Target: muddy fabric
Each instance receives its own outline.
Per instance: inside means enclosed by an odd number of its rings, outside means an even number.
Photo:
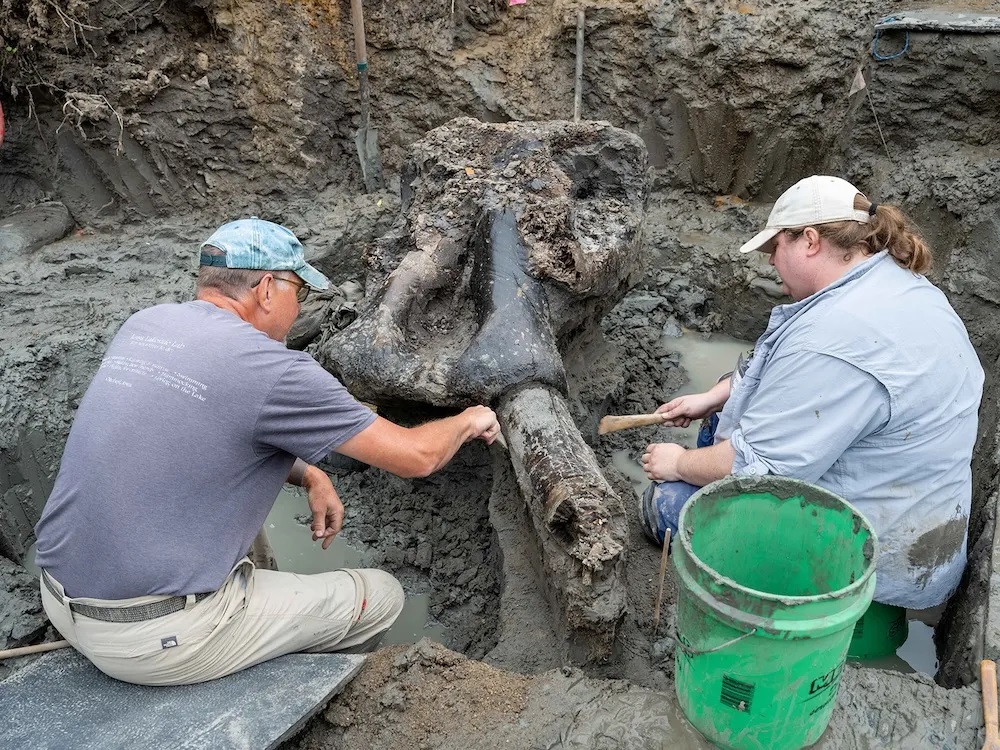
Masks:
[[[90,618],[70,610],[69,603],[118,608],[153,602],[159,597],[140,597],[124,601],[66,598],[60,582],[51,580],[55,593],[44,582],[40,585],[43,607],[57,631],[107,675],[132,683],[151,685],[193,684],[218,678],[285,654],[301,651],[325,652],[357,648],[387,630],[402,611],[404,598],[401,586],[390,574],[374,569],[347,569],[312,575],[302,575],[255,569],[247,558],[236,565],[223,586],[209,597],[172,614],[140,622],[114,623]]]
[[[883,251],[819,292],[799,302],[776,307],[745,374],[724,407],[718,434],[731,432],[735,474],[778,474],[816,483],[853,503],[873,523],[880,545],[875,600],[918,610],[943,602],[958,585],[965,565],[967,528],[971,499],[971,460],[984,375],[963,324],[940,291],[922,277],[903,269]]]
[[[120,328],[77,411],[54,488],[37,526],[37,564],[63,583],[71,595],[114,600],[146,595],[191,594],[216,590],[250,547],[298,455],[312,464],[374,422],[375,414],[352,398],[338,381],[305,353],[292,351],[234,315],[205,301],[163,305],[137,312]]]

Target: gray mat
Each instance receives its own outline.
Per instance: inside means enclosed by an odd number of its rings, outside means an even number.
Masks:
[[[875,25],[875,30],[906,30],[977,33],[1000,33],[1000,16],[970,12],[959,12],[942,9],[927,9],[902,11],[880,19]]]
[[[43,655],[0,683],[0,748],[42,750],[174,748],[216,750],[273,748],[290,737],[359,671],[366,657],[352,654],[290,654],[218,680],[189,686],[147,687],[124,683],[107,677],[74,650],[69,648]]]

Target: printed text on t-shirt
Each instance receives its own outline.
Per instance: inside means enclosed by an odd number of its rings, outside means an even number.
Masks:
[[[106,379],[109,383],[131,387],[131,383],[125,377],[130,374],[149,378],[165,387],[179,391],[200,401],[204,401],[208,386],[199,381],[179,373],[170,370],[160,365],[137,358],[120,356],[108,356],[102,362],[100,370],[107,374]]]

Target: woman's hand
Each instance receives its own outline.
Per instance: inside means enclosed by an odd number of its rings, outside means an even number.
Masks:
[[[664,414],[664,424],[669,423],[677,427],[687,427],[694,419],[702,419],[721,410],[730,396],[731,390],[731,377],[725,377],[709,390],[705,392],[680,396],[660,406],[655,413]]]
[[[669,424],[676,427],[688,427],[693,420],[707,417],[716,411],[716,404],[714,399],[710,397],[709,393],[700,393],[680,396],[658,407],[654,413],[664,414],[664,424]]]
[[[683,447],[674,443],[655,443],[648,445],[641,459],[641,465],[648,479],[655,481],[683,481],[678,471],[678,463],[687,450]]]

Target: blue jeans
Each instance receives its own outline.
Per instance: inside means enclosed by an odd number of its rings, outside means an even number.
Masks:
[[[648,486],[643,495],[641,505],[641,515],[645,533],[653,541],[662,546],[666,531],[669,527],[672,539],[677,535],[680,512],[686,502],[700,487],[682,481],[670,482],[654,482]],[[709,418],[704,420],[698,434],[697,447],[702,448],[714,444],[715,431],[718,425],[718,415],[714,414]]]

